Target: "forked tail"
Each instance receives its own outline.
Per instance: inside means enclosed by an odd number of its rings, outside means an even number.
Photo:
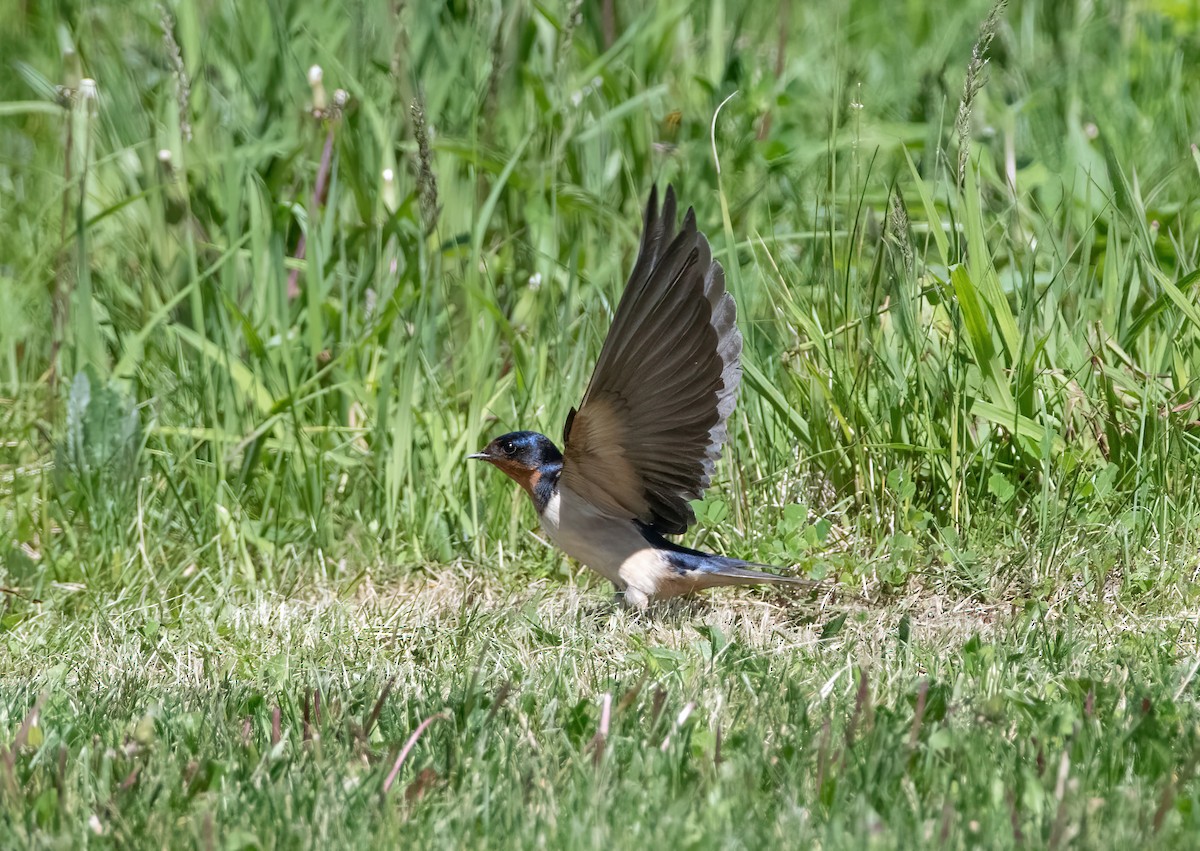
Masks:
[[[830,583],[817,581],[802,577],[776,574],[760,569],[768,566],[715,555],[708,555],[704,564],[700,565],[696,571],[695,577],[698,587],[709,587],[762,584],[788,585],[813,590],[828,588]]]

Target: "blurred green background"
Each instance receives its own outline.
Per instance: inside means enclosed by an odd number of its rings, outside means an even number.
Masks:
[[[1164,0],[990,3],[954,0],[843,3],[413,2],[21,2],[4,7],[0,34],[0,696],[0,844],[250,847],[439,845],[753,847],[790,842],[828,847],[1187,846],[1196,834],[1198,473],[1200,6]],[[610,606],[606,588],[540,542],[523,492],[463,458],[500,432],[523,426],[555,436],[584,388],[633,259],[648,191],[669,182],[696,211],[738,300],[746,372],[726,454],[688,543],[837,581],[838,594],[818,601],[752,592],[721,594],[640,621]]]
[[[0,378],[6,581],[41,595],[45,579],[177,584],[186,579],[210,591],[263,580],[270,586],[465,559],[484,570],[511,553],[535,571],[566,569],[527,533],[534,523],[515,489],[461,461],[493,434],[522,425],[556,435],[585,383],[636,248],[641,208],[652,184],[674,183],[710,235],[740,305],[746,380],[731,442],[698,536],[732,554],[896,586],[921,572],[973,592],[1014,583],[1102,582],[1114,569],[1140,586],[1182,579],[1196,550],[1195,490],[1200,321],[1195,292],[1198,169],[1191,144],[1199,93],[1195,7],[1172,3],[1012,4],[965,82],[988,3],[852,3],[840,11],[797,4],[439,4],[21,4],[3,24],[0,94]],[[1063,546],[1091,553],[1062,575]]]

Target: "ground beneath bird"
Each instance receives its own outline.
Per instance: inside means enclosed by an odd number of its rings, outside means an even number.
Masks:
[[[728,842],[819,841],[845,848],[877,835],[901,846],[946,835],[953,844],[976,844],[986,837],[1049,837],[1059,827],[1093,838],[1193,835],[1200,791],[1192,773],[1198,746],[1196,610],[1148,612],[1044,603],[987,605],[925,593],[879,602],[737,591],[672,602],[639,615],[615,605],[599,585],[537,581],[515,593],[454,567],[394,584],[364,580],[349,599],[329,588],[297,599],[262,593],[175,609],[118,601],[90,614],[48,608],[6,634],[8,652],[0,667],[0,716],[13,744],[0,765],[10,817],[0,829],[6,845],[52,835],[75,841],[94,834],[152,845],[189,830],[198,843],[231,835],[245,847],[307,839],[356,844],[399,840],[439,846],[504,825],[501,844],[603,844],[631,829],[647,841],[666,841],[680,831]],[[620,809],[594,808],[596,795]]]

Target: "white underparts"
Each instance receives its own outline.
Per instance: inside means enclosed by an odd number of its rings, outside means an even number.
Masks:
[[[660,551],[649,544],[631,521],[607,515],[566,488],[560,487],[547,503],[541,515],[541,524],[547,535],[555,544],[569,555],[612,582],[618,591],[624,591],[626,602],[638,608],[644,607],[650,599],[674,596],[692,590],[693,585],[680,578]]]

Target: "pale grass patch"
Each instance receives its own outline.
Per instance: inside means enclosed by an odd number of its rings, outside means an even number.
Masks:
[[[565,583],[537,578],[514,591],[458,564],[381,583],[368,574],[349,596],[330,583],[316,584],[299,597],[263,592],[183,606],[171,620],[150,606],[111,605],[86,617],[47,611],[9,633],[6,661],[0,663],[0,683],[28,683],[31,670],[40,689],[102,692],[120,683],[135,683],[147,693],[209,690],[224,683],[254,684],[272,694],[298,693],[309,684],[350,691],[363,682],[395,681],[395,692],[412,701],[450,701],[456,672],[467,672],[493,688],[522,690],[560,679],[599,702],[615,683],[643,681],[651,691],[673,676],[656,662],[666,653],[688,671],[701,712],[719,715],[731,685],[715,664],[727,651],[768,662],[819,703],[853,697],[860,669],[869,671],[874,689],[904,691],[921,675],[943,676],[968,638],[1001,645],[1021,640],[1022,629],[1036,629],[1022,601],[994,603],[925,590],[885,600],[860,599],[844,589],[813,598],[771,590],[724,590],[661,604],[644,613],[629,612],[613,600],[606,585],[581,572]],[[1100,655],[1121,638],[1200,622],[1200,612],[1186,607],[1150,613],[1119,607],[1100,618],[1072,608],[1062,596],[1048,602],[1040,618],[1054,629],[1070,629],[1074,641]],[[1176,651],[1181,665],[1194,671],[1195,629],[1182,631]],[[828,637],[822,634],[844,614],[844,622]],[[907,643],[896,637],[906,621]]]

